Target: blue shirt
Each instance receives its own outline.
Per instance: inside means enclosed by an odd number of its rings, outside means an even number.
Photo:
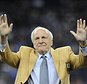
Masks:
[[[56,70],[55,67],[52,57],[49,51],[44,55],[48,57],[47,58],[46,57],[48,66],[49,78],[49,84],[59,84],[60,79],[59,78]],[[40,81],[40,66],[43,60],[42,58],[41,60],[41,56],[43,55],[39,54],[38,53],[38,58],[34,67],[34,68],[31,73],[31,77],[34,83],[35,84],[41,84],[39,83]],[[30,81],[29,80],[29,82],[30,82]]]

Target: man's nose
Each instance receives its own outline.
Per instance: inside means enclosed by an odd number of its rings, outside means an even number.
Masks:
[[[39,41],[41,44],[43,42],[42,38],[40,38]]]

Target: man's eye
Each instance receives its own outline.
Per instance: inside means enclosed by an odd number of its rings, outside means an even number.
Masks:
[[[43,36],[42,38],[47,38]]]
[[[34,39],[37,40],[40,38],[38,37],[36,38]]]

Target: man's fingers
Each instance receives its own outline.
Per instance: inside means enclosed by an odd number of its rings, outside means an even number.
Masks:
[[[13,23],[11,23],[10,26],[10,31],[12,31],[13,25]]]
[[[4,22],[3,17],[3,15],[1,15],[1,24]]]
[[[86,20],[83,20],[83,28],[87,27],[86,26]]]
[[[75,37],[76,35],[76,33],[74,31],[70,31],[70,33],[74,35]]]
[[[79,20],[77,20],[77,28],[79,28]]]
[[[1,15],[0,17],[0,26],[1,24]]]
[[[7,15],[5,13],[3,17],[5,23],[7,23]]]
[[[78,35],[73,31],[70,31],[70,32],[76,39],[77,41],[79,39]]]
[[[79,24],[79,28],[82,28],[82,19],[80,19]]]
[[[86,26],[86,20],[85,20],[79,19],[81,20],[77,20],[77,29],[80,28],[85,28]]]

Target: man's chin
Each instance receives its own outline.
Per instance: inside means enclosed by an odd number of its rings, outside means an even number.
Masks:
[[[44,55],[45,53],[46,55],[47,51],[42,50],[40,51],[39,52],[39,53]]]

